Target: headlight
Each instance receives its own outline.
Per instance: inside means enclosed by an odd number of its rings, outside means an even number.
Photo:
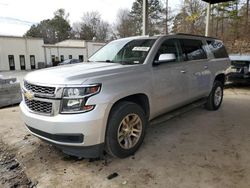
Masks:
[[[61,105],[61,113],[80,113],[90,111],[94,109],[95,105],[86,105],[86,102],[88,98],[100,92],[101,86],[100,84],[95,84],[87,87],[72,87],[64,88],[63,95],[63,97]]]

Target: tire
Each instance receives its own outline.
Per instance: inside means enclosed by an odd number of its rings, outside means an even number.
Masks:
[[[207,99],[206,105],[206,109],[212,111],[218,110],[221,105],[223,98],[223,85],[220,81],[216,80],[215,80],[212,90],[208,98]]]
[[[121,102],[115,105],[112,109],[110,114],[106,132],[105,147],[107,153],[114,157],[123,158],[127,157],[134,154],[138,150],[142,143],[145,136],[146,129],[147,125],[147,119],[144,110],[138,105],[134,103],[124,101],[126,102]]]

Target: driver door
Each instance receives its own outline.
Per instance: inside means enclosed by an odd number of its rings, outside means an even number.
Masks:
[[[188,85],[188,77],[186,73],[185,66],[184,66],[186,62],[182,61],[181,50],[180,45],[178,39],[168,39],[163,42],[159,48],[154,61],[160,60],[159,57],[161,58],[162,54],[175,56],[175,60],[163,62],[153,66],[153,89],[155,101],[154,103],[155,105],[154,112],[156,113],[155,116],[159,115],[165,112],[169,111],[182,105],[188,100],[188,93],[187,95],[188,88],[187,83]]]

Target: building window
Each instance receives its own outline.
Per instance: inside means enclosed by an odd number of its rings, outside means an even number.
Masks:
[[[52,66],[54,66],[55,62],[55,55],[52,55],[51,58]]]
[[[79,59],[82,63],[84,60],[84,56],[83,55],[79,55]]]
[[[62,55],[60,57],[62,63],[64,60],[64,55]]]
[[[69,59],[72,59],[72,55],[69,55]]]
[[[14,55],[8,55],[9,62],[9,66],[10,70],[15,70],[15,66]]]
[[[20,64],[21,70],[25,70],[26,69],[25,64],[25,56],[24,55],[20,55],[19,57],[20,61]]]
[[[35,69],[35,56],[34,55],[30,55],[30,61],[31,69]]]

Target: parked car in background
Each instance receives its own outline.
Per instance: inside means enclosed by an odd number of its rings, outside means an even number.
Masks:
[[[228,71],[227,77],[227,81],[229,82],[238,83],[250,83],[250,55],[230,55],[231,65]]]
[[[58,66],[62,65],[73,64],[80,63],[82,62],[78,59],[69,59],[65,60],[57,65],[60,65]]]
[[[112,156],[123,158],[134,154],[139,148],[143,141],[149,121],[165,113],[201,99],[205,101],[207,110],[218,110],[223,100],[223,88],[225,80],[225,70],[229,67],[230,61],[226,50],[222,42],[217,39],[191,35],[178,34],[174,35],[145,37],[133,37],[116,40],[111,42],[99,50],[90,58],[88,63],[81,63],[74,66],[67,66],[41,70],[30,73],[25,77],[22,90],[24,99],[20,105],[22,117],[29,131],[34,135],[53,144],[62,149],[65,153],[81,157],[94,158],[100,156],[105,149]]]

